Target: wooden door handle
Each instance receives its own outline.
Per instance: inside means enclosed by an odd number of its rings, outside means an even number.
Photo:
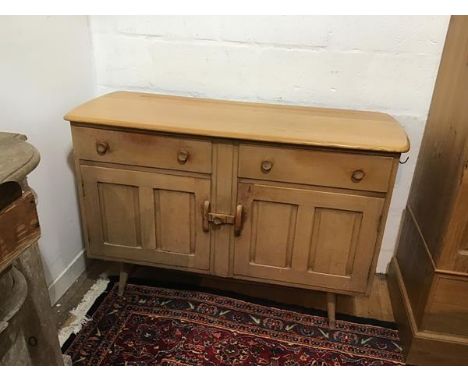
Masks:
[[[207,200],[206,199],[203,203],[202,208],[202,227],[204,232],[209,232],[209,218],[210,206],[210,202]]]
[[[234,228],[235,236],[240,236],[242,230],[243,224],[243,206],[239,204],[236,208],[234,223]]]
[[[103,141],[99,141],[97,142],[96,143],[96,152],[100,155],[104,155],[109,149],[109,145],[107,142]]]

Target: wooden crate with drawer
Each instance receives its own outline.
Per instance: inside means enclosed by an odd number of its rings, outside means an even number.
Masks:
[[[355,294],[366,293],[374,272],[400,154],[408,150],[407,136],[395,120],[387,115],[378,113],[233,102],[125,92],[117,92],[100,97],[78,107],[65,116],[71,123],[83,225],[86,232],[87,256],[230,277],[328,291],[332,308],[334,293]],[[333,322],[333,307],[329,315]]]

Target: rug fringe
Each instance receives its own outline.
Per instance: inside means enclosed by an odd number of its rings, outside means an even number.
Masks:
[[[86,315],[95,302],[98,297],[105,291],[110,281],[107,275],[102,273],[96,281],[86,293],[79,304],[74,309],[70,310],[70,317],[64,325],[59,331],[59,341],[61,347],[65,343],[72,334],[77,334],[85,323],[91,320],[92,318]]]

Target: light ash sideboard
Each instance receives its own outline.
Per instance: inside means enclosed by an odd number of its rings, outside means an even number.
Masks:
[[[223,101],[129,92],[116,92],[91,100],[68,113],[65,117],[71,124],[79,195],[88,257],[183,270],[227,277],[327,291],[329,323],[334,327],[336,294],[363,294],[367,292],[374,273],[400,155],[409,149],[408,137],[398,123],[388,115],[380,113]],[[122,272],[121,293],[127,276]]]

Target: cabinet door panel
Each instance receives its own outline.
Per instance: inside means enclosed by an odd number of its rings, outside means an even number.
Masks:
[[[279,282],[328,289],[339,289],[351,292],[361,292],[365,290],[367,278],[374,254],[379,220],[383,204],[383,199],[375,197],[275,186],[240,182],[238,192],[238,200],[244,207],[244,225],[242,233],[235,241],[234,274],[241,277],[275,280]]]
[[[178,191],[162,190],[154,190],[156,229],[156,244],[158,250],[188,254],[194,254],[195,248],[195,233],[193,228],[196,223],[195,219],[196,211],[195,206],[196,202],[196,198],[194,193]]]
[[[291,266],[291,263],[297,211],[297,205],[276,202],[262,201],[254,201],[252,204],[252,232],[251,230],[252,244],[250,250],[250,263],[287,268]]]
[[[108,183],[97,183],[99,203],[101,207],[101,224],[104,242],[109,244],[118,245],[124,245],[130,247],[141,247],[139,212],[139,206],[138,187],[132,186]]]
[[[445,236],[444,245],[440,255],[435,258],[437,268],[447,270],[468,274],[468,168],[465,167],[462,175],[462,179],[453,205],[452,210]]]
[[[334,275],[346,276],[350,276],[353,269],[356,250],[362,217],[362,212],[318,207],[315,210],[312,228],[311,242],[308,265],[309,271]]]
[[[84,206],[89,232],[89,256],[94,257],[108,257],[122,260],[204,270],[208,270],[210,262],[210,233],[202,231],[202,203],[210,198],[210,179],[204,178],[153,173],[82,165],[81,169],[84,186]]]

